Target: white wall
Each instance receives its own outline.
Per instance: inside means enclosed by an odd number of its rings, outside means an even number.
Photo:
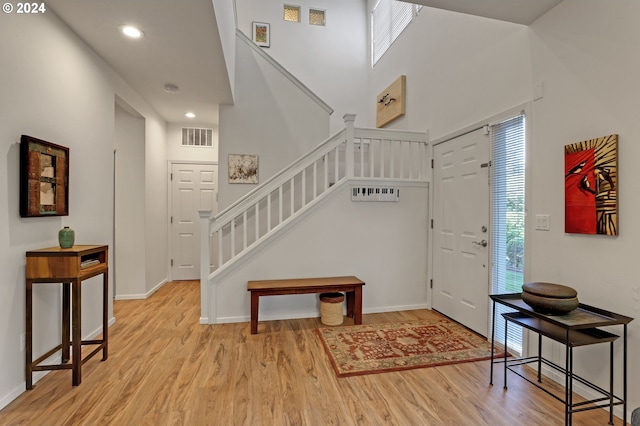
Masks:
[[[257,154],[259,158],[259,183],[264,181],[290,163],[329,137],[329,116],[323,106],[310,97],[262,56],[253,50],[246,42],[239,39],[237,43],[235,105],[220,105],[219,162],[219,211],[230,205],[243,195],[256,187],[256,185],[228,183],[228,154]]]
[[[209,123],[171,123],[167,125],[167,159],[170,161],[193,161],[197,162],[218,161],[219,137],[217,125]],[[213,129],[213,147],[186,146],[182,146],[182,127],[197,128],[209,128]]]
[[[235,43],[236,41],[235,34],[237,22],[235,7],[235,0],[212,0],[216,21],[217,29],[220,36],[221,44],[231,89],[233,95],[235,88]]]
[[[421,11],[378,62],[371,71],[369,88],[370,96],[375,97],[401,75],[406,75],[407,104],[405,116],[391,123],[386,127],[410,130],[429,130],[429,137],[433,140],[502,112],[531,99],[531,70],[527,27],[520,25],[431,8],[423,7]],[[371,126],[375,126],[376,104],[370,101]],[[369,0],[369,11],[375,6],[375,1]]]
[[[135,285],[135,293],[129,294],[122,293],[118,289],[118,298],[125,299],[134,299],[148,297],[168,280],[168,260],[167,207],[168,203],[167,180],[167,126],[165,121],[119,76],[105,65],[105,76],[113,88],[114,96],[120,99],[135,114],[144,118],[144,154],[142,163],[131,164],[132,168],[137,166],[144,176],[143,212],[139,212],[140,203],[136,201],[135,206],[128,205],[131,215],[137,217],[141,214],[144,216],[144,254],[137,259],[145,258],[139,265],[135,275],[144,270],[144,281]],[[131,189],[136,193],[127,197],[141,196],[134,185]],[[124,227],[119,222],[116,227]]]
[[[25,331],[25,251],[57,245],[57,231],[65,224],[76,230],[76,244],[111,244],[113,227],[113,184],[114,92],[106,77],[104,64],[65,26],[51,12],[41,15],[3,15],[0,27],[0,55],[2,62],[3,95],[0,99],[0,146],[2,162],[0,186],[0,268],[4,277],[0,282],[0,402],[1,408],[25,390],[24,353],[20,351],[20,337]],[[22,133],[70,147],[69,217],[19,218],[19,141]],[[34,352],[38,356],[59,344],[60,328],[60,292],[57,286],[36,285],[34,297]],[[101,278],[97,277],[83,283],[83,337],[101,330]],[[109,318],[113,315],[109,301]]]
[[[594,0],[566,0],[535,22],[530,28],[533,81],[543,83],[544,97],[534,103],[533,126],[529,178],[531,182],[530,215],[550,214],[552,229],[548,232],[535,231],[530,225],[531,261],[528,267],[534,280],[562,283],[574,287],[581,302],[637,318],[629,326],[629,409],[640,406],[640,370],[635,367],[640,347],[640,284],[636,267],[640,229],[640,182],[635,175],[636,161],[640,156],[640,104],[636,96],[640,91],[640,58],[637,54],[640,36],[637,18],[640,14],[640,2],[629,0],[606,2]],[[564,145],[614,133],[619,134],[619,236],[615,237],[564,234]],[[574,368],[607,389],[607,374],[608,348],[603,345],[599,348],[577,349]],[[622,366],[621,345],[616,346],[616,390],[620,392]],[[562,351],[556,350],[558,359],[562,362]],[[619,328],[611,332],[622,332]]]
[[[134,116],[118,105],[115,106],[115,131],[114,144],[116,151],[115,193],[115,248],[111,258],[115,260],[115,295],[116,299],[125,298],[143,298],[146,292],[145,266],[146,261],[145,238],[145,175],[144,171],[145,161],[145,118]]]
[[[168,230],[167,226],[168,220],[167,160],[166,147],[166,123],[162,121],[146,120],[145,167],[145,205],[146,279],[145,283],[147,295],[149,295],[167,282],[168,272]]]
[[[359,126],[371,126],[375,119],[375,96],[399,75],[407,75],[407,115],[389,127],[429,131],[433,140],[532,99],[533,83],[544,82],[544,98],[534,102],[528,178],[530,182],[529,212],[551,214],[551,232],[536,232],[529,224],[530,260],[526,273],[531,279],[563,283],[577,288],[581,301],[634,317],[639,312],[640,284],[633,268],[640,225],[635,220],[640,204],[632,161],[640,156],[637,91],[640,60],[636,54],[640,33],[634,18],[640,15],[640,4],[634,0],[566,0],[529,27],[425,8],[372,71],[369,67],[367,22],[372,1],[335,4],[324,1],[302,4],[304,18],[310,6],[327,9],[327,28],[282,22],[282,3],[238,0],[239,27],[249,35],[251,20],[272,23],[269,53],[335,109],[330,128],[341,128],[343,112],[357,112]],[[51,13],[40,15],[4,15],[0,31],[4,92],[0,100],[0,147],[4,164],[0,186],[0,268],[4,276],[0,287],[0,408],[24,390],[24,355],[19,349],[20,336],[24,331],[24,251],[57,244],[56,231],[66,224],[76,229],[78,243],[112,243],[114,95],[120,96],[145,118],[145,291],[152,291],[166,279],[167,256],[166,125],[157,114]],[[322,274],[356,274],[365,280],[365,310],[426,304],[426,261],[422,272],[420,259],[426,259],[426,229],[405,226],[415,220],[426,220],[426,205],[407,205],[406,193],[415,193],[413,199],[427,198],[425,189],[404,190],[400,204],[350,203],[345,192],[326,202],[317,214],[296,225],[298,232],[280,236],[242,268],[226,276],[217,289],[217,318],[248,320],[247,280]],[[230,203],[254,186],[226,184],[226,158],[229,153],[259,154],[261,181],[328,136],[329,118],[298,94],[243,43],[238,43],[235,105],[221,107],[220,146],[221,206]],[[620,236],[615,238],[563,234],[562,148],[566,144],[612,133],[620,134]],[[30,134],[71,148],[70,216],[21,219],[18,213],[19,135]],[[36,293],[35,350],[41,352],[57,343],[60,291],[49,287]],[[576,369],[606,388],[605,355],[601,347],[576,350]],[[83,335],[100,328],[98,286],[86,283],[84,310]],[[291,310],[285,297],[264,299],[263,318],[278,317]],[[640,372],[629,368],[629,408],[640,405]],[[637,319],[629,327],[631,361],[640,348]],[[301,307],[293,314],[318,315],[314,300],[291,303]],[[371,226],[380,221],[391,224],[392,231],[371,232]],[[401,293],[387,283],[398,282],[398,270],[407,286]],[[296,137],[307,132],[319,137],[301,141]],[[334,223],[337,210],[346,220]],[[561,352],[553,347],[552,354],[561,361]],[[391,259],[394,265],[385,269],[380,265]],[[619,367],[615,386],[621,383]],[[617,346],[616,361],[622,359]]]
[[[226,274],[208,291],[215,296],[208,312],[215,312],[217,321],[224,322],[248,321],[250,317],[250,296],[246,289],[247,280],[354,275],[366,282],[363,291],[363,309],[364,313],[426,308],[428,288],[427,279],[427,231],[428,191],[426,187],[402,187],[399,202],[351,202],[349,186],[344,186],[286,232],[278,236],[238,268]],[[291,296],[263,297],[260,301],[260,320],[319,316],[318,295],[297,295]]]
[[[329,0],[300,0],[288,4],[301,6],[302,21],[298,23],[283,21],[283,7],[286,2],[278,2],[259,0],[236,0],[238,28],[251,38],[252,21],[265,22],[270,24],[271,36],[271,46],[265,50],[289,71],[334,109],[331,119],[331,134],[344,128],[342,117],[347,113],[357,113],[357,126],[364,126],[369,121],[367,104],[374,102],[374,96],[367,92],[367,71],[370,62],[367,52],[368,41],[366,5],[364,0],[355,0],[338,2]],[[326,27],[308,25],[309,7],[326,10]]]
[[[5,91],[0,100],[0,148],[5,166],[1,168],[4,178],[0,180],[0,248],[0,266],[5,278],[0,285],[0,386],[0,409],[24,391],[24,352],[20,351],[20,340],[24,330],[24,283],[25,251],[57,245],[57,231],[65,224],[76,230],[76,244],[109,244],[111,260],[114,256],[112,241],[114,225],[113,151],[115,138],[115,102],[117,96],[144,118],[144,148],[146,164],[139,165],[144,168],[145,256],[144,274],[146,291],[165,281],[167,260],[166,205],[166,124],[151,107],[51,12],[39,15],[4,15],[0,27],[0,53]],[[70,162],[69,217],[20,218],[18,211],[19,193],[19,142],[22,133],[70,147]],[[34,296],[34,352],[38,356],[59,344],[60,326],[60,291],[54,285],[36,289]],[[100,278],[94,278],[83,283],[83,338],[101,332],[101,295]],[[110,285],[109,316],[113,322],[112,289]],[[110,277],[114,276],[111,262]]]
[[[534,84],[543,83],[543,98],[532,103],[532,113],[526,118],[532,131],[528,146],[528,261],[525,274],[530,280],[555,282],[575,287],[582,302],[633,317],[640,313],[640,283],[633,268],[640,225],[634,220],[640,208],[638,180],[633,178],[633,160],[640,157],[639,103],[636,98],[640,61],[636,53],[640,34],[635,18],[640,15],[640,3],[630,0],[617,0],[613,2],[566,0],[528,27],[428,8],[424,9],[370,73],[370,92],[377,93],[402,74],[407,74],[407,114],[389,127],[414,130],[428,128],[431,139],[436,139],[532,100]],[[563,145],[613,133],[620,134],[620,237],[583,236],[564,234]],[[608,388],[607,347],[578,348],[575,358],[575,372]],[[629,371],[629,409],[640,405],[640,371],[631,367]],[[639,326],[637,319],[629,325],[630,361],[640,349]],[[551,232],[534,231],[532,219],[537,214],[550,214]],[[620,344],[616,348],[616,393],[621,394],[622,354]],[[560,364],[564,364],[564,349],[547,343],[546,355]],[[594,31],[594,23],[608,30]]]

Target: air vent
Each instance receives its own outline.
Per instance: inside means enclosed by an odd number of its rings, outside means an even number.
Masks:
[[[352,187],[352,201],[366,201],[389,202],[395,202],[399,201],[399,188],[375,187]]]
[[[182,146],[199,147],[213,147],[213,129],[207,128],[182,128]]]

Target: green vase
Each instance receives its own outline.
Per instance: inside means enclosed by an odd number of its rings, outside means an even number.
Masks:
[[[59,244],[61,248],[69,248],[73,247],[75,239],[75,234],[74,230],[66,226],[60,230],[58,234]]]

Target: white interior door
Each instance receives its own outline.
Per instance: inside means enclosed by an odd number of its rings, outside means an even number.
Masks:
[[[185,164],[173,163],[172,168],[172,177],[171,181],[172,191],[171,234],[171,267],[173,280],[192,280],[199,279],[200,271],[200,241],[199,234],[200,226],[199,209],[212,209],[214,216],[217,212],[217,204],[218,166],[213,164]]]
[[[433,271],[432,305],[434,309],[448,316],[482,335],[487,335],[488,318],[489,270],[489,166],[489,137],[480,129],[434,146],[434,180]]]

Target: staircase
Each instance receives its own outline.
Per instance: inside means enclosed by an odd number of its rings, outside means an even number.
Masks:
[[[348,114],[344,116],[345,128],[332,136],[212,218],[210,210],[200,210],[201,226],[201,323],[215,323],[215,312],[209,312],[210,286],[214,286],[225,274],[241,265],[259,247],[313,210],[320,203],[334,192],[349,185],[408,183],[412,182],[423,183],[427,181],[429,171],[426,133],[403,131],[354,128],[355,115]]]

